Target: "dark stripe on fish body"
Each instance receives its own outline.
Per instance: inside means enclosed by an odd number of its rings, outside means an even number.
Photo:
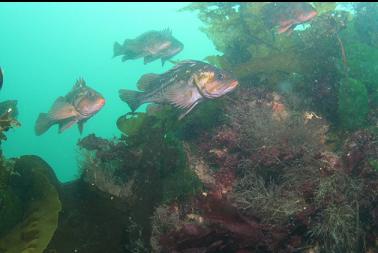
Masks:
[[[151,102],[159,101],[166,97],[165,96],[165,95],[167,91],[170,86],[168,85],[165,86],[159,89],[157,89],[153,91],[143,93],[142,97],[141,98],[142,101]]]
[[[184,61],[175,66],[171,69],[164,73],[160,75],[159,80],[160,84],[160,88],[150,91],[142,93],[144,94],[140,98],[141,101],[150,102],[154,102],[158,100],[159,101],[166,98],[166,93],[172,86],[176,86],[180,89],[184,82],[187,85],[190,80],[191,80],[192,74],[199,70],[203,70],[203,64],[195,61]]]

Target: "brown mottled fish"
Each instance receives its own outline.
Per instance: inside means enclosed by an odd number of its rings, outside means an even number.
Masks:
[[[141,105],[145,103],[169,104],[186,111],[180,117],[180,119],[190,112],[196,105],[206,99],[213,99],[222,96],[238,87],[238,81],[233,78],[228,72],[211,65],[204,62],[191,60],[187,60],[180,62],[170,70],[162,74],[146,74],[142,76],[138,82],[138,88],[142,91],[137,91],[121,89],[119,93],[121,99],[128,104],[133,112]]]
[[[114,53],[114,57],[118,56],[123,55],[122,60],[123,61],[140,58],[144,58],[144,64],[149,63],[158,59],[161,59],[162,65],[169,59],[175,55],[182,51],[183,47],[182,43],[172,36],[171,30],[167,29],[161,31],[149,31],[142,34],[134,39],[126,39],[122,45],[115,41],[113,49]]]
[[[263,18],[266,24],[271,27],[278,25],[278,33],[290,33],[294,30],[297,25],[301,24],[310,20],[316,16],[317,12],[313,6],[309,3],[305,2],[273,2],[266,4],[263,8]]]
[[[59,134],[73,125],[73,124],[77,123],[81,134],[83,130],[83,124],[103,107],[105,103],[105,100],[102,95],[93,89],[87,86],[84,80],[80,78],[67,95],[58,97],[51,108],[48,113],[40,113],[35,125],[35,131],[36,135],[40,135],[47,131],[52,125],[59,124]]]

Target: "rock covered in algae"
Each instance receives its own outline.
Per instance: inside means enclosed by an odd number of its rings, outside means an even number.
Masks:
[[[61,207],[58,191],[56,187],[58,182],[50,166],[37,156],[23,156],[15,162],[15,170],[20,174],[19,183],[25,195],[21,197],[27,202],[24,219],[7,234],[0,238],[0,251],[7,253],[41,253],[46,248],[52,237],[57,227],[59,214]]]
[[[20,197],[16,193],[14,188],[11,183],[13,173],[14,165],[11,160],[7,160],[0,156],[0,237],[6,233],[18,223],[22,219],[23,213],[23,203]]]

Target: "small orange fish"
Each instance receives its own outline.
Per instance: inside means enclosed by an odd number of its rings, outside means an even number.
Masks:
[[[36,135],[40,135],[46,132],[52,125],[59,124],[59,133],[60,133],[69,128],[74,124],[77,123],[81,134],[83,130],[83,124],[103,107],[105,103],[105,100],[101,94],[86,85],[85,80],[81,79],[76,82],[76,83],[71,91],[65,96],[58,97],[51,108],[48,113],[40,113],[35,125],[35,131]]]
[[[306,2],[273,2],[265,5],[262,11],[265,24],[269,27],[273,27],[278,25],[278,33],[290,33],[294,30],[297,25],[304,23],[314,18],[318,14],[314,7],[310,4]]]

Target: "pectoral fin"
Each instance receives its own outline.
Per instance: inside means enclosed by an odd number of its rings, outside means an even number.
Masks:
[[[180,88],[176,90],[170,91],[167,92],[167,97],[170,103],[174,105],[176,107],[182,109],[186,109],[192,106],[200,97],[196,96],[196,91],[192,89],[188,89],[183,91],[182,92]]]
[[[60,120],[69,118],[73,117],[77,115],[77,112],[73,106],[65,101],[64,97],[58,97],[54,103],[52,107],[48,113],[48,116],[52,119],[56,120]]]
[[[179,120],[180,120],[184,117],[202,100],[202,96],[200,95],[196,89],[189,89],[182,91],[181,89],[177,89],[169,92],[167,92],[168,99],[172,105],[173,104],[176,107],[182,109],[186,109],[186,111],[180,115]]]

